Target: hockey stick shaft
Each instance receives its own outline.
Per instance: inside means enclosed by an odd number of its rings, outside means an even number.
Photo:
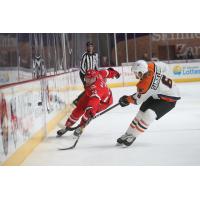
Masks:
[[[104,114],[114,108],[118,106],[120,104],[118,103],[114,105],[102,112],[96,115],[93,119],[94,119]],[[65,148],[61,148],[58,150],[67,150],[75,148],[75,147],[77,144],[81,135],[80,134],[72,146]],[[79,128],[80,126],[79,124],[77,127],[73,127],[75,128]]]
[[[95,116],[92,118],[94,119],[102,115],[111,110],[119,105],[119,103],[118,103],[114,105],[100,113],[99,113]]]
[[[119,103],[116,104],[101,112],[94,116],[92,119],[95,119],[104,114],[111,110],[119,105]],[[79,125],[76,127],[78,128],[81,126]],[[73,129],[74,131],[75,126]]]
[[[102,115],[111,110],[119,105],[119,103],[118,103],[114,105],[100,113],[99,113],[95,116],[91,119],[94,119]],[[80,127],[80,124],[75,127],[73,127],[67,128],[67,131],[72,131]]]

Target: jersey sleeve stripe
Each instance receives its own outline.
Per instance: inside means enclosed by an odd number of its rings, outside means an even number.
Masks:
[[[106,71],[106,78],[109,74],[109,71],[108,70],[104,70]]]
[[[89,97],[97,97],[100,101],[101,99],[97,94],[93,94]]]

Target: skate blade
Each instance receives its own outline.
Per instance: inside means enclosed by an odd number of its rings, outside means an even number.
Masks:
[[[115,146],[123,146],[123,144],[117,143],[116,142]]]
[[[117,142],[115,146],[117,147],[126,148],[127,148],[131,146],[130,144],[130,146],[126,146],[126,145],[122,143],[123,144],[118,143]]]

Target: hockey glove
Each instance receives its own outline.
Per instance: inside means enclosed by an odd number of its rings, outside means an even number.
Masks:
[[[135,104],[135,99],[132,98],[134,97],[125,95],[123,96],[119,99],[119,102],[120,106],[124,107],[129,105],[131,103]]]
[[[116,71],[111,67],[109,67],[107,70]]]
[[[116,79],[120,78],[120,73],[116,71],[115,71],[116,73],[115,77]]]
[[[111,73],[113,73],[115,78],[118,79],[120,77],[120,73],[112,68],[111,67],[107,69],[113,72]]]
[[[88,118],[92,118],[96,115],[95,114],[92,107],[87,107],[89,108],[86,108],[85,116]]]
[[[125,95],[123,96],[119,99],[119,103],[121,107],[124,107],[129,105],[130,104],[127,99],[127,97],[129,96]]]

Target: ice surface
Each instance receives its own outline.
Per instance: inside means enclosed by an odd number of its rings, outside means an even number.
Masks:
[[[145,133],[136,139],[132,146],[125,148],[116,145],[116,139],[123,134],[139,109],[139,106],[131,105],[124,108],[118,107],[103,115],[91,122],[89,126],[85,129],[75,149],[66,151],[58,151],[58,147],[63,147],[70,146],[74,141],[70,133],[60,138],[55,138],[58,127],[36,148],[24,162],[22,165],[37,165],[41,166],[72,165],[82,166],[105,165],[117,166],[152,165],[156,166],[167,165],[182,165],[200,165],[200,82],[196,83],[183,83],[177,84],[181,92],[182,99],[179,101],[174,109],[158,121],[155,121]],[[122,88],[112,88],[115,104],[121,96],[125,94],[133,94],[137,88],[134,87],[126,87]]]

